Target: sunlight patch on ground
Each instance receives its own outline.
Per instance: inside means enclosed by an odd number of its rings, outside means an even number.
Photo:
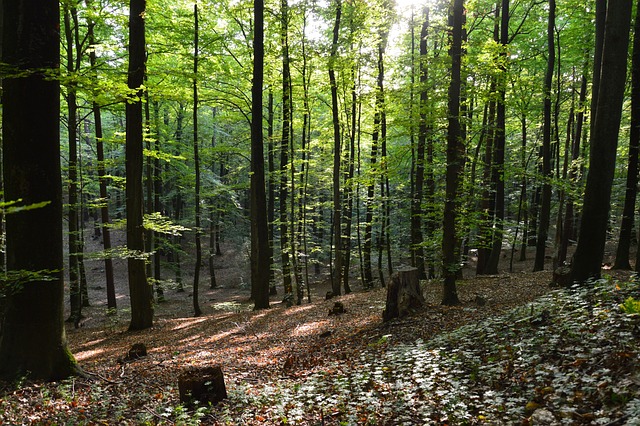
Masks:
[[[104,349],[93,349],[95,350],[91,350],[79,352],[74,354],[76,361],[84,361],[88,360],[105,352]]]
[[[249,311],[253,308],[248,304],[243,304],[236,301],[228,301],[226,302],[222,302],[216,303],[209,305],[215,310],[227,311],[234,312]]]
[[[193,326],[202,322],[206,321],[208,319],[205,317],[201,318],[187,318],[177,319],[175,320],[180,322],[180,323],[172,328],[173,331],[184,329]]]
[[[329,324],[329,320],[324,320],[322,321],[318,321],[302,324],[298,326],[293,330],[291,334],[296,337],[300,336],[304,336],[315,333],[321,331],[325,331]]]

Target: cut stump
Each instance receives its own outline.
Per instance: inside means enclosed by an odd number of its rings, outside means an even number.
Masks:
[[[420,286],[419,273],[419,269],[410,267],[398,270],[392,277],[389,285],[387,288],[387,296],[386,307],[383,313],[383,319],[385,322],[395,318],[406,316],[411,312],[424,306],[425,300]]]
[[[178,380],[179,394],[181,403],[192,405],[201,405],[215,404],[227,398],[227,393],[221,366],[212,366],[214,367],[193,368],[186,370],[180,375]]]

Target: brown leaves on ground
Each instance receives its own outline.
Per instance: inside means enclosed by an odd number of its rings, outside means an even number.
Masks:
[[[253,312],[249,302],[229,301],[209,304],[209,313],[197,318],[178,316],[187,302],[174,300],[158,305],[155,326],[149,330],[134,333],[124,332],[126,324],[121,321],[111,326],[86,326],[78,330],[69,330],[68,337],[72,351],[84,369],[113,380],[132,373],[133,365],[117,362],[134,343],[145,342],[149,355],[135,362],[135,370],[153,372],[152,377],[160,382],[173,382],[175,373],[188,366],[221,365],[226,374],[251,383],[264,383],[283,376],[305,376],[326,362],[349,358],[386,335],[392,335],[395,342],[410,342],[419,338],[426,340],[432,336],[499,313],[533,299],[548,291],[549,272],[493,276],[459,281],[458,288],[461,306],[449,307],[439,305],[441,290],[438,280],[429,282],[426,287],[427,307],[413,315],[383,324],[381,314],[385,304],[386,290],[381,288],[369,291],[359,291],[339,298],[347,310],[343,315],[327,316],[336,299],[324,301],[322,289],[317,291],[312,303],[288,308],[278,302],[269,310]],[[208,290],[203,298],[222,300],[240,296],[237,292],[224,289]],[[94,308],[86,315],[97,315],[100,308]],[[477,302],[478,295],[487,302],[481,306]]]

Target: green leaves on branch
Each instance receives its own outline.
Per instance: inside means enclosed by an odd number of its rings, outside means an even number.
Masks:
[[[153,213],[145,215],[143,221],[143,225],[145,229],[164,234],[176,236],[180,236],[182,232],[191,230],[188,228],[174,223],[167,217],[158,212],[153,212]]]
[[[2,274],[0,280],[0,297],[3,297],[18,293],[22,289],[24,285],[33,282],[39,282],[54,281],[58,279],[58,275],[60,271],[52,270],[29,271],[27,270],[19,270],[15,271],[7,271]]]
[[[46,201],[34,203],[27,205],[18,205],[22,202],[22,198],[14,201],[8,201],[0,202],[0,208],[3,214],[12,214],[32,210],[42,208],[52,203],[50,201]]]

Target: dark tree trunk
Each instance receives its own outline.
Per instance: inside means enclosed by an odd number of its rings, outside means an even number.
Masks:
[[[78,208],[79,204],[78,189],[78,165],[77,88],[74,82],[70,82],[67,87],[68,136],[69,149],[68,164],[68,237],[69,259],[70,315],[68,321],[74,323],[75,327],[79,327],[79,323],[82,313],[82,293],[80,287],[79,251],[80,247],[79,213]],[[71,76],[76,70],[74,52],[74,40],[71,16],[72,12],[69,6],[64,5],[64,28],[66,47],[66,70]]]
[[[250,185],[251,199],[250,205],[251,225],[251,277],[252,295],[255,310],[269,308],[269,284],[270,254],[268,236],[267,211],[267,204],[265,188],[263,133],[262,123],[263,119],[262,107],[263,101],[262,93],[263,89],[264,53],[264,0],[254,0],[254,24],[252,100],[251,123],[251,181]]]
[[[448,114],[446,182],[443,227],[443,240],[442,244],[444,285],[442,305],[456,305],[460,303],[457,293],[456,280],[459,268],[459,238],[456,221],[458,214],[458,208],[457,199],[461,181],[464,148],[460,123],[461,64],[462,60],[462,30],[464,14],[464,0],[454,0],[451,15],[451,44],[449,52],[451,60],[451,79],[448,91]]]
[[[341,223],[342,197],[340,180],[341,158],[341,133],[338,104],[338,88],[335,73],[338,45],[338,40],[342,9],[342,0],[336,0],[336,17],[334,22],[331,53],[329,64],[329,75],[332,104],[332,120],[334,133],[333,166],[333,239],[335,244],[332,286],[333,295],[340,295],[343,269],[342,261],[343,257]]]
[[[594,75],[600,75],[599,91],[590,144],[590,165],[586,184],[579,238],[572,267],[572,281],[583,283],[591,278],[599,278],[604,252],[609,215],[612,185],[615,167],[617,143],[625,87],[631,12],[632,6],[631,2],[610,1],[608,5],[606,17],[604,43],[601,70],[594,70]]]
[[[636,202],[638,178],[638,157],[640,141],[640,7],[638,7],[636,13],[634,28],[633,51],[632,55],[631,82],[632,86],[631,91],[631,109],[628,163],[627,170],[625,198],[622,221],[614,266],[614,269],[632,269],[629,260],[631,239],[634,222],[635,206]]]
[[[267,155],[268,163],[268,179],[267,210],[268,230],[269,250],[270,264],[274,265],[274,251],[275,217],[275,194],[276,184],[275,161],[274,130],[274,100],[273,93],[270,89],[268,94],[267,119],[267,127],[268,151]],[[277,295],[277,290],[275,279],[275,271],[273,267],[269,270],[270,295]]]
[[[109,224],[110,220],[109,215],[109,201],[107,187],[103,138],[102,119],[100,106],[97,102],[93,102],[92,106],[94,119],[96,146],[97,166],[97,170],[99,182],[99,191],[101,202],[100,212],[101,214],[101,227],[103,243],[103,247],[105,252],[105,274],[107,298],[107,308],[113,310],[117,309],[113,268],[113,262],[109,254],[111,247],[111,236]],[[88,24],[88,41],[90,45],[95,45],[96,42],[94,32],[95,23],[91,20]],[[89,53],[90,64],[94,71],[97,65],[97,60],[95,50],[91,49]],[[91,3],[87,1],[87,7]]]
[[[289,148],[292,122],[291,99],[291,83],[288,47],[288,21],[289,17],[287,0],[281,0],[281,32],[280,37],[282,53],[282,134],[280,146],[280,161],[279,180],[280,184],[279,193],[280,248],[284,293],[288,295],[293,293],[291,273],[291,269],[288,220],[287,211],[288,193],[288,186]]]
[[[126,107],[126,193],[127,227],[128,275],[131,304],[131,320],[129,330],[139,330],[149,328],[153,325],[153,303],[152,289],[147,281],[144,254],[143,202],[144,198],[142,181],[143,169],[143,139],[142,88],[145,72],[145,33],[144,16],[146,5],[146,0],[130,0],[128,88],[136,93],[129,98]]]
[[[547,68],[544,83],[544,102],[543,107],[544,121],[543,125],[542,162],[542,176],[544,180],[542,184],[542,193],[537,234],[536,239],[536,252],[533,271],[540,271],[544,269],[544,264],[547,238],[550,221],[552,188],[550,180],[552,175],[551,164],[551,95],[551,89],[554,70],[555,58],[555,16],[556,4],[555,0],[549,0],[549,12],[547,30]]]
[[[5,76],[3,80],[2,100],[3,180],[5,184],[5,200],[22,200],[25,205],[41,204],[38,208],[6,216],[6,249],[7,273],[16,275],[17,292],[7,295],[0,349],[0,378],[15,379],[28,374],[30,378],[53,380],[61,379],[80,372],[67,346],[64,328],[64,281],[63,277],[62,204],[59,127],[60,99],[59,80],[50,78],[51,73],[56,74],[59,66],[59,2],[13,0],[0,2],[4,19],[2,31],[2,63],[19,70],[30,71],[21,76]],[[17,280],[22,270],[34,273],[25,283]]]
[[[491,252],[487,263],[486,272],[490,274],[497,274],[499,261],[502,252],[505,212],[505,171],[504,167],[506,135],[505,136],[507,73],[507,51],[509,40],[509,0],[502,0],[501,12],[500,35],[499,42],[501,46],[499,57],[499,67],[500,71],[497,84],[498,96],[496,115],[495,142],[492,165],[492,179],[495,190],[495,222]]]
[[[199,30],[198,3],[197,0],[194,4],[193,14],[194,18],[194,48],[193,69],[194,73],[193,80],[193,143],[194,163],[195,185],[195,233],[196,255],[193,286],[193,300],[194,316],[200,316],[202,312],[198,301],[200,272],[202,259],[201,226],[200,186],[201,186],[198,126],[198,70],[199,48]]]
[[[419,98],[418,109],[419,119],[417,144],[412,143],[412,196],[410,225],[412,265],[417,268],[420,278],[426,278],[425,258],[423,242],[423,210],[422,206],[424,190],[425,168],[425,149],[427,133],[427,120],[426,107],[428,100],[428,91],[426,86],[428,79],[428,64],[426,60],[429,23],[429,8],[425,6],[423,23],[421,27],[419,47]],[[415,61],[412,60],[412,69],[411,78],[413,83],[415,79]],[[414,57],[414,49],[413,24],[412,27],[412,58]],[[411,102],[413,108],[413,85],[412,83]],[[413,122],[410,127],[413,129]],[[411,136],[413,140],[413,130]]]

